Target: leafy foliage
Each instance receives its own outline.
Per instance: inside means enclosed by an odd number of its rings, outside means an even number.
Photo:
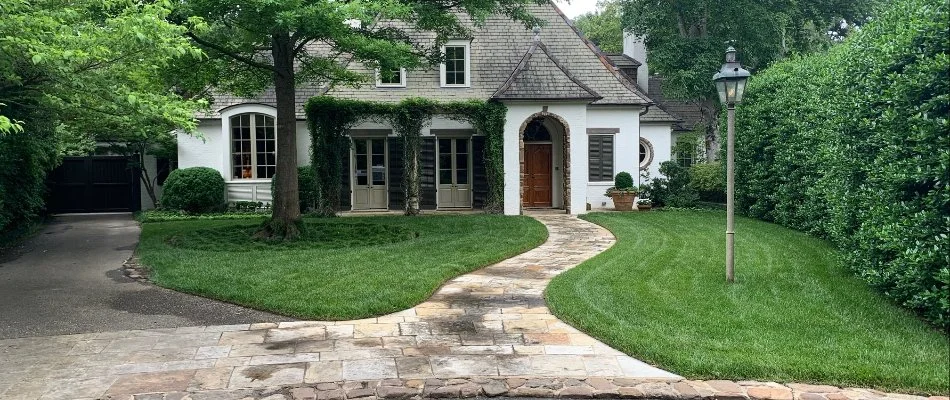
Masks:
[[[893,300],[941,328],[950,327],[950,173],[950,75],[950,48],[947,3],[935,0],[902,0],[888,4],[874,21],[829,52],[782,62],[750,80],[745,100],[737,112],[737,207],[746,214],[831,239],[844,251],[844,261],[863,278]]]
[[[370,102],[335,98],[328,96],[319,96],[310,99],[305,107],[312,139],[313,165],[316,173],[317,213],[326,216],[334,216],[340,204],[342,160],[349,155],[349,139],[346,131],[365,120],[388,121],[404,143],[403,161],[406,168],[404,175],[406,215],[418,215],[419,182],[421,171],[418,163],[422,128],[435,114],[470,123],[475,131],[486,136],[485,163],[488,188],[485,210],[494,214],[503,210],[503,132],[507,107],[497,102],[467,101],[440,103],[420,98],[408,98],[399,103]]]
[[[614,188],[619,189],[627,189],[634,188],[634,182],[632,176],[627,172],[622,172],[617,173],[615,177],[614,182],[615,183]]]
[[[180,210],[191,213],[202,213],[220,210],[224,206],[226,186],[225,181],[217,170],[207,167],[193,167],[171,171],[165,183],[163,195],[163,204],[165,208]]]
[[[689,185],[692,189],[696,191],[700,201],[722,203],[726,201],[725,191],[726,187],[725,172],[721,164],[717,163],[703,163],[692,165],[689,169],[690,180]]]
[[[601,0],[597,2],[597,7],[596,11],[583,14],[574,19],[574,25],[589,39],[599,47],[603,51],[609,53],[621,53],[623,50],[623,31],[621,27],[621,4],[619,0]]]
[[[833,43],[828,31],[839,27],[842,18],[852,24],[863,21],[873,0],[822,0],[776,1],[742,0],[720,1],[692,0],[680,1],[620,0],[623,7],[623,27],[636,35],[645,36],[651,73],[659,73],[663,78],[664,95],[670,98],[688,100],[700,108],[702,112],[708,150],[715,152],[719,134],[715,122],[720,111],[714,87],[711,81],[712,74],[720,69],[727,43],[732,43],[739,51],[739,57],[745,67],[754,73],[785,57],[808,53],[826,48]]]
[[[55,144],[58,140],[55,129],[45,115],[34,111],[23,113],[18,110],[13,110],[30,130],[11,131],[5,134],[0,134],[0,185],[0,233],[10,233],[21,230],[45,211],[46,176],[60,161]]]

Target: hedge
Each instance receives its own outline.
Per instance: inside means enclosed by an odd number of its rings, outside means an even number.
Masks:
[[[47,174],[60,163],[57,146],[59,139],[52,117],[24,107],[6,107],[3,112],[8,116],[23,122],[24,129],[18,132],[0,133],[0,248],[9,240],[14,239],[45,213],[46,182]]]
[[[738,211],[829,239],[840,248],[843,261],[886,296],[940,328],[950,328],[950,165],[950,75],[950,37],[947,2],[940,0],[900,0],[886,4],[871,22],[830,51],[779,63],[750,79],[744,102],[737,108],[736,135],[736,198]]]

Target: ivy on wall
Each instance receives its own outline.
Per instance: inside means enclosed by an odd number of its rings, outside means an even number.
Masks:
[[[389,122],[404,145],[403,152],[405,199],[405,215],[419,214],[421,169],[419,163],[422,128],[428,124],[435,114],[454,120],[469,122],[476,132],[484,135],[486,140],[484,158],[488,188],[488,193],[484,208],[486,212],[497,213],[503,210],[503,133],[507,108],[501,103],[475,100],[441,103],[422,98],[408,98],[398,103],[387,103],[340,99],[327,96],[318,96],[310,99],[305,107],[312,144],[311,156],[316,178],[317,213],[326,216],[336,215],[340,204],[342,168],[344,159],[349,156],[350,142],[347,133],[351,128],[365,121]]]

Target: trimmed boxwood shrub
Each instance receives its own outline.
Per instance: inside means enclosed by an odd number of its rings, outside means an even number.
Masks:
[[[626,189],[633,188],[634,184],[632,176],[627,172],[619,172],[615,177],[615,183],[614,187],[617,189]]]
[[[206,167],[191,167],[172,171],[165,182],[163,190],[162,202],[163,208],[180,210],[191,213],[203,213],[219,211],[223,210],[225,203],[225,195],[226,187],[225,182],[219,172],[214,169]]]
[[[774,222],[832,240],[842,250],[842,258],[856,273],[895,302],[915,312],[938,327],[950,329],[950,130],[950,40],[948,3],[942,0],[901,0],[886,3],[873,21],[828,52],[782,62],[752,77],[737,114],[736,183],[737,209],[751,216]]]

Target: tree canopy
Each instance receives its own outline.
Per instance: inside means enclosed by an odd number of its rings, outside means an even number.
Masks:
[[[400,67],[410,69],[437,62],[441,57],[440,44],[451,38],[471,37],[467,25],[477,24],[492,14],[504,14],[530,27],[539,22],[527,12],[526,4],[543,0],[412,0],[390,1],[360,0],[343,2],[330,0],[190,0],[178,2],[172,20],[189,28],[184,34],[211,56],[189,66],[178,82],[196,92],[203,85],[248,97],[273,87],[276,100],[277,174],[273,181],[275,198],[272,217],[259,234],[264,237],[291,238],[297,236],[299,225],[299,199],[297,173],[295,87],[304,83],[321,86],[362,83],[370,79],[345,68],[347,62],[359,62],[387,71]],[[409,31],[433,33],[437,39],[433,42],[423,43]],[[398,24],[377,24],[382,20],[394,21]]]
[[[621,3],[617,0],[598,0],[596,11],[583,14],[575,18],[574,23],[576,27],[584,33],[586,37],[599,46],[600,49],[608,53],[621,53],[623,50],[623,30],[621,26]]]
[[[842,21],[862,21],[868,13],[872,0],[791,0],[771,1],[743,0],[721,1],[694,0],[671,2],[661,2],[646,0],[621,0],[623,8],[623,27],[633,34],[645,36],[650,68],[664,77],[664,91],[667,96],[685,99],[711,99],[716,97],[710,76],[722,65],[725,48],[731,44],[739,50],[740,61],[753,72],[792,54],[801,54],[828,47],[832,41],[828,30],[837,29]]]
[[[0,100],[4,117],[0,122],[0,129],[10,131],[17,118],[13,110],[36,109],[41,108],[51,112],[63,128],[89,135],[119,131],[144,135],[156,129],[194,128],[194,111],[200,107],[200,102],[184,99],[168,89],[159,72],[178,56],[201,54],[182,36],[184,29],[166,20],[170,10],[168,2],[140,2],[129,0],[9,0],[3,2],[0,9],[4,16],[0,21]],[[31,127],[21,121],[20,128],[29,132]]]

